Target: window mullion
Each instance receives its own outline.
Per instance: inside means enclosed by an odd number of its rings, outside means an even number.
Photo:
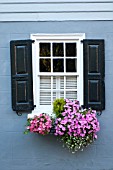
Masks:
[[[56,91],[57,89],[56,94],[56,98],[59,98],[59,90],[58,92],[59,88],[59,77],[56,77]]]
[[[40,80],[41,76],[39,76],[39,71],[40,73],[39,68],[40,58],[39,51],[39,42],[37,42],[36,45],[36,47],[38,46],[38,48],[36,48],[36,52],[37,55],[38,53],[37,59],[34,61],[36,61],[35,64],[36,74],[37,72],[36,78],[37,82],[36,80],[36,88],[38,88],[38,90],[36,90],[36,94],[35,92],[36,96],[36,106],[37,104],[39,108],[40,102],[40,97],[37,96],[40,96],[40,90],[41,92],[40,85]]]
[[[77,74],[80,75],[80,70],[81,66],[80,61],[80,57],[78,60],[78,56],[80,56],[79,50],[80,52],[80,47],[78,46],[80,46],[78,42],[77,44],[77,54],[76,58],[77,62]]]
[[[53,42],[51,42],[51,73],[53,73]],[[51,108],[52,110],[53,98],[53,76],[51,76]]]
[[[64,76],[64,100],[66,97],[66,76]]]
[[[51,76],[51,107],[52,109],[53,97],[53,76]]]
[[[64,42],[64,74],[66,74],[66,44]],[[64,80],[64,100],[66,97],[66,76],[63,76]]]
[[[53,46],[53,42],[51,42],[51,73],[53,73],[53,48],[52,50]]]
[[[66,47],[65,49],[66,46],[64,42],[64,73],[66,73]]]

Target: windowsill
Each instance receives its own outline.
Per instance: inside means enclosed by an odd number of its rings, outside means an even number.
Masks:
[[[28,114],[27,118],[34,118],[32,117],[37,116],[41,114],[42,113],[46,113],[51,116],[53,117],[54,115],[54,113],[52,113],[52,109],[45,109],[41,110],[43,109],[39,110],[40,109],[37,110],[35,109],[31,112],[33,113]]]

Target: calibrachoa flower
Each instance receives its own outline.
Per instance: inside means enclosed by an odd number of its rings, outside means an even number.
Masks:
[[[96,111],[94,110],[89,109],[83,110],[81,109],[78,101],[71,101],[67,99],[66,98],[66,103],[64,107],[64,112],[62,112],[62,116],[61,118],[57,118],[55,122],[55,134],[56,136],[60,136],[60,139],[63,140],[65,145],[70,149],[74,151],[81,149],[89,144],[93,142],[93,140],[97,138],[97,134],[96,134],[100,129],[99,123],[96,117]]]
[[[96,139],[97,139],[97,133],[100,129],[100,126],[98,121],[96,117],[96,111],[91,109],[85,109],[83,110],[80,105],[79,101],[75,100],[72,101],[68,99],[56,99],[56,102],[53,103],[54,107],[53,106],[54,114],[56,114],[56,117],[51,117],[45,113],[42,113],[38,116],[34,116],[34,118],[30,119],[27,120],[26,130],[25,133],[32,132],[44,135],[49,134],[54,134],[56,137],[57,135],[62,142],[63,140],[63,145],[73,152],[77,151],[78,150],[82,150],[84,146],[85,147],[91,143]]]
[[[31,132],[38,133],[44,135],[49,133],[52,126],[52,121],[49,115],[48,115],[44,113],[43,113],[38,116],[34,116],[34,118],[33,119],[29,119],[27,120],[27,124],[26,129],[28,129],[24,132],[26,133]]]

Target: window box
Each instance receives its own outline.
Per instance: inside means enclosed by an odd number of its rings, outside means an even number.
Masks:
[[[82,109],[78,101],[76,100],[71,101],[71,100],[68,99],[64,100],[64,107],[63,104],[62,98],[61,100],[55,99],[59,101],[58,106],[60,107],[57,107],[55,101],[54,102],[54,111],[56,116],[55,117],[51,117],[48,115],[44,113],[42,113],[39,115],[34,117],[27,120],[27,124],[25,133],[31,132],[44,135],[51,134],[58,136],[60,141],[63,141],[63,145],[65,146],[73,153],[76,151],[81,150],[85,147],[92,143],[96,138],[97,140],[97,133],[100,129],[99,123],[96,117],[96,111],[91,109]]]

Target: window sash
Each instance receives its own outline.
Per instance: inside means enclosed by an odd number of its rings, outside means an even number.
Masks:
[[[77,93],[78,89],[77,88],[78,84],[77,86],[78,81],[76,80],[78,80],[78,76],[39,76],[38,78],[39,83],[39,87],[38,92],[39,90],[39,97],[40,95],[38,102],[39,107],[41,105],[52,105],[53,101],[57,98],[69,98],[73,100],[73,99],[77,99]]]
[[[40,40],[42,41],[37,41],[36,45],[38,49],[37,52],[38,55],[37,58],[39,64],[41,59],[49,60],[47,59],[51,60],[51,72],[44,72],[40,71],[40,67],[38,63],[37,67],[38,65],[37,69],[38,73],[37,71],[37,75],[42,75],[44,74],[51,75],[49,74],[54,75],[52,74],[57,75],[65,74],[63,75],[70,74],[71,76],[71,73],[74,74],[79,75],[79,64],[78,57],[79,53],[78,48],[79,50],[78,46],[79,48],[79,41],[75,40],[53,40],[55,41],[49,40]],[[52,44],[55,43],[63,43],[64,47],[64,56],[53,56],[53,51]],[[50,48],[51,46],[50,51],[51,55],[49,56],[41,56],[39,55],[40,51],[40,43],[50,43]],[[59,59],[59,60],[63,59],[64,67],[64,71],[62,72],[54,72],[53,69],[53,60],[56,60],[54,59]],[[66,56],[66,43],[76,43],[76,56],[70,56],[72,57]],[[78,71],[74,71],[74,73],[70,71],[70,72],[66,72],[66,63],[67,59],[71,59],[69,60],[75,59],[76,62],[76,66],[75,66],[77,70]]]
[[[32,60],[33,66],[33,83],[34,99],[34,103],[36,106],[36,107],[32,113],[33,115],[38,114],[43,111],[45,111],[48,113],[52,114],[52,108],[50,107],[45,106],[45,110],[44,109],[44,107],[41,108],[39,105],[39,95],[40,91],[37,89],[40,89],[39,84],[39,77],[42,76],[46,75],[47,76],[77,76],[77,99],[81,102],[79,103],[83,104],[83,45],[81,42],[81,40],[85,39],[85,34],[83,33],[79,33],[75,34],[43,34],[45,35],[39,34],[33,34],[31,35],[31,39],[35,41],[35,42],[36,43],[32,44],[33,48],[32,52],[33,56]],[[77,44],[77,58],[78,56],[77,63],[77,72],[75,73],[68,73],[64,72],[64,73],[55,72],[47,73],[39,72],[38,63],[37,56],[39,53],[39,48],[37,48],[40,41],[41,42],[47,42],[45,41],[50,42],[76,42]],[[67,96],[68,94],[68,89],[67,91]]]

